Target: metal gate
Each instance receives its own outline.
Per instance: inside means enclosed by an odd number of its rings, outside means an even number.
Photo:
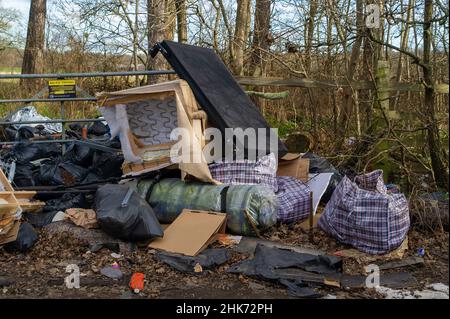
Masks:
[[[61,138],[57,139],[49,139],[30,141],[33,143],[62,143],[62,147],[63,153],[65,149],[64,144],[73,142],[89,144],[96,148],[106,151],[111,150],[107,147],[87,140],[81,140],[67,139],[65,127],[65,123],[90,123],[104,121],[103,119],[67,119],[65,115],[65,102],[96,102],[97,98],[85,94],[81,97],[55,98],[40,98],[46,90],[45,88],[32,98],[12,99],[4,99],[0,100],[0,104],[13,103],[22,103],[26,105],[36,102],[56,103],[60,103],[60,119],[49,120],[45,121],[18,121],[14,122],[8,121],[0,121],[0,126],[11,125],[43,124],[60,123],[62,127]],[[154,70],[152,71],[111,72],[87,73],[44,74],[0,74],[0,80],[13,79],[51,79],[62,80],[74,78],[110,77],[127,76],[138,76],[142,75],[149,76],[176,74],[171,70]],[[0,142],[0,146],[20,143],[20,141],[7,141],[5,142]]]

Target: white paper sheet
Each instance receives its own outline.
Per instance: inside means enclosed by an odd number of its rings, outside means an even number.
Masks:
[[[316,174],[309,174],[309,179],[308,183],[307,183],[310,189],[313,194],[313,213],[315,216],[320,200],[324,194],[330,182],[333,173],[318,173]]]

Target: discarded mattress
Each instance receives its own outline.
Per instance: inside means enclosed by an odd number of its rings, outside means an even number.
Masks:
[[[155,183],[151,180],[142,180],[138,185],[138,190],[141,195],[146,198],[161,223],[172,223],[184,208],[188,209],[221,212],[227,213],[227,228],[231,233],[241,235],[255,236],[260,231],[272,226],[276,223],[277,210],[275,194],[269,189],[265,187],[257,185],[236,185],[232,186],[222,185],[211,185],[199,183],[185,183],[178,179],[168,178]]]
[[[212,126],[217,128],[224,134],[226,128],[241,128],[244,130],[248,128],[259,129],[266,129],[266,153],[275,152],[274,148],[278,148],[278,154],[280,158],[287,153],[287,148],[278,138],[275,142],[276,145],[270,145],[270,126],[261,114],[258,109],[236,81],[225,65],[212,49],[190,45],[169,41],[164,41],[155,45],[153,52],[153,57],[159,50],[161,52],[181,79],[187,80],[198,102],[202,108],[208,115],[208,121]],[[236,147],[254,151],[254,147],[246,145],[244,141],[236,141]]]
[[[289,223],[299,221],[307,218],[311,211],[311,192],[307,184],[293,177],[287,176],[277,176],[278,191],[276,194],[278,207],[277,212],[277,216],[278,222],[285,223]]]
[[[277,170],[277,160],[274,154],[271,153],[262,157],[256,161],[243,160],[230,162],[221,162],[210,164],[209,167],[212,177],[216,180],[224,184],[231,185],[262,185],[272,189],[275,193],[278,189],[276,176]]]
[[[146,172],[158,170],[177,163],[183,173],[182,178],[189,174],[202,181],[209,182],[214,182],[209,171],[203,152],[204,142],[203,138],[206,120],[206,114],[199,109],[193,94],[187,83],[183,79],[169,82],[145,86],[109,93],[102,93],[98,95],[102,105],[100,109],[111,130],[111,137],[119,136],[125,161],[122,167],[124,175],[139,175]],[[179,146],[181,153],[171,150],[175,146]],[[182,129],[186,134],[182,135]]]
[[[383,170],[377,170],[367,174],[356,176],[353,183],[345,176],[337,187],[318,222],[319,227],[343,243],[349,244],[362,251],[372,254],[384,254],[398,247],[406,237],[410,224],[408,204],[406,197],[399,193],[388,193],[383,181]]]

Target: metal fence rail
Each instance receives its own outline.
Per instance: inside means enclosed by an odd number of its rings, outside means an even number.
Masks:
[[[18,121],[12,122],[4,121],[0,121],[0,126],[11,125],[44,124],[57,123],[61,123],[62,126],[61,139],[54,139],[29,141],[33,143],[59,143],[63,144],[63,153],[65,149],[64,144],[68,143],[77,142],[77,140],[70,139],[66,139],[66,134],[64,126],[65,123],[86,123],[104,121],[101,119],[65,119],[65,111],[64,102],[97,102],[97,97],[75,97],[73,98],[31,98],[9,99],[0,99],[0,104],[13,103],[23,103],[25,104],[37,102],[54,103],[60,103],[60,119],[49,120],[45,121]],[[45,74],[0,74],[0,85],[2,80],[11,79],[56,79],[79,78],[107,77],[126,76],[136,76],[143,75],[150,76],[176,74],[173,70],[152,70],[148,71],[111,72],[77,73]],[[0,142],[0,145],[16,144],[21,142],[13,141],[9,141],[5,142]],[[101,149],[103,147],[86,141],[82,143],[87,143]]]
[[[146,75],[160,75],[177,74],[172,70],[149,70],[145,71],[138,71],[116,72],[103,72],[81,73],[72,73],[50,74],[0,74],[0,79],[23,79],[56,78],[76,78],[99,77],[127,76]]]

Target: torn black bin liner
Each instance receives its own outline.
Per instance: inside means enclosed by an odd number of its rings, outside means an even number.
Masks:
[[[77,165],[70,162],[61,162],[58,158],[53,160],[48,160],[41,163],[39,175],[39,181],[41,185],[53,186],[62,185],[72,185],[81,183],[88,173],[89,171],[85,168]]]
[[[172,253],[164,252],[157,252],[156,256],[158,260],[174,268],[179,271],[198,275],[203,273],[195,272],[195,267],[198,263],[203,269],[210,269],[217,266],[221,265],[230,260],[231,256],[230,252],[224,248],[220,248],[214,249],[210,248],[205,250],[196,256],[195,257]]]
[[[317,298],[322,297],[322,294],[318,293],[317,291],[313,289],[308,287],[309,286],[300,280],[293,280],[281,279],[280,278],[279,283],[284,286],[288,289],[288,294],[295,297],[304,298]]]
[[[116,136],[115,138],[109,139],[105,142],[103,144],[108,147],[118,149],[116,150],[121,150],[121,145],[119,136]]]
[[[269,281],[277,282],[287,287],[292,295],[303,297],[316,297],[319,295],[309,289],[302,289],[308,286],[314,286],[323,284],[325,278],[335,279],[339,279],[342,271],[342,262],[340,258],[334,256],[324,255],[315,255],[304,253],[299,253],[291,250],[266,246],[262,244],[258,244],[255,249],[254,258],[242,261],[230,267],[227,272],[242,274],[259,278]]]
[[[16,163],[16,167],[13,181],[15,186],[18,187],[36,186],[36,179],[38,172],[39,169],[35,168],[32,164],[28,163]]]
[[[36,160],[44,158],[49,158],[59,156],[61,153],[61,146],[56,143],[33,143],[26,142],[22,143],[19,143],[15,145],[9,155],[14,158],[21,163],[25,163]]]
[[[109,133],[110,131],[109,126],[104,124],[103,122],[94,122],[88,129],[88,134],[91,134],[97,136],[102,136]]]
[[[98,224],[103,231],[113,237],[133,242],[146,241],[154,238],[163,236],[163,231],[151,207],[138,193],[128,186],[124,185],[118,185],[108,184],[102,186],[97,190],[95,204]]]
[[[49,211],[51,212],[31,213],[24,213],[23,215],[24,217],[33,227],[40,228],[52,223],[53,219],[57,213],[59,211]]]
[[[43,209],[44,212],[54,212],[63,211],[63,213],[66,209],[73,208],[91,208],[84,194],[80,193],[65,193],[59,198],[51,199],[47,201]]]
[[[69,161],[73,163],[84,167],[88,167],[92,165],[92,161],[95,151],[96,150],[88,145],[76,143],[71,143],[67,148],[64,157],[64,161]]]
[[[30,139],[34,137],[35,130],[33,127],[27,126],[23,126],[19,128],[16,135],[16,140],[26,140]]]
[[[25,252],[33,247],[38,238],[37,234],[33,227],[28,222],[22,222],[20,226],[17,238],[15,241],[8,243],[4,245],[5,250],[9,252],[14,252],[18,251],[21,252]]]
[[[92,161],[91,171],[100,177],[104,179],[114,177],[118,177],[122,176],[122,166],[124,159],[122,155],[113,154],[113,153],[98,151],[94,153]]]
[[[92,146],[87,144],[74,143],[69,145],[64,156],[64,161],[69,162],[88,169],[88,171],[80,181],[82,184],[95,182],[110,178],[122,176],[122,166],[124,159],[122,155],[115,153],[101,151]],[[117,142],[109,141],[103,145],[114,148],[120,148],[120,142],[117,146]]]
[[[310,160],[309,167],[309,173],[313,174],[322,173],[333,173],[326,191],[325,192],[320,201],[325,204],[329,201],[335,189],[343,177],[340,173],[328,160],[310,152],[306,152],[301,158],[307,158]]]

